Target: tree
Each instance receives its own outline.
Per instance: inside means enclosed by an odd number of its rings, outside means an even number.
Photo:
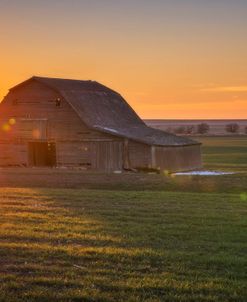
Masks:
[[[246,135],[247,133],[247,127],[246,125],[244,129],[245,133]]]
[[[205,134],[209,131],[210,127],[207,123],[200,123],[202,124],[198,124],[197,127],[197,133],[201,134]]]
[[[226,129],[227,132],[232,133],[237,133],[239,130],[239,125],[236,123],[231,123],[227,124],[225,129]]]
[[[188,125],[186,128],[185,132],[187,133],[185,134],[192,134],[193,133],[195,129],[194,125]]]

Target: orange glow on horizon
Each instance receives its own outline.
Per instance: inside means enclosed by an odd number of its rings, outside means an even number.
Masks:
[[[73,5],[68,1],[21,1],[13,0],[13,6],[4,1],[0,5],[1,50],[0,63],[0,100],[6,95],[9,88],[35,75],[86,80],[95,80],[119,92],[143,119],[247,119],[247,43],[245,38],[247,25],[246,15],[247,3],[243,1],[237,4],[233,1],[198,1],[194,0],[182,1],[165,1],[161,0],[143,1],[141,7],[137,0],[129,1],[74,1]],[[60,17],[54,19],[55,15]]]

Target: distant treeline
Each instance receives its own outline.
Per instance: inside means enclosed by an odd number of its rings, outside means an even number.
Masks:
[[[196,135],[194,134],[203,135],[209,133],[210,129],[210,125],[207,123],[204,122],[196,125],[190,124],[192,125],[182,125],[175,127],[168,127],[166,130],[167,132],[184,135]],[[241,129],[238,123],[229,123],[225,125],[225,132],[229,134],[239,134],[240,132],[240,130],[243,130],[242,133],[247,134],[247,126],[244,126],[244,129]]]

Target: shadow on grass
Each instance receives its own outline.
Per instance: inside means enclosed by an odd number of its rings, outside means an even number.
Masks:
[[[155,192],[125,192],[82,190],[20,189],[7,189],[2,191],[1,205],[0,254],[1,271],[0,301],[245,301],[244,276],[246,240],[245,232],[246,222],[245,218],[246,204],[235,195],[215,194],[194,194]]]

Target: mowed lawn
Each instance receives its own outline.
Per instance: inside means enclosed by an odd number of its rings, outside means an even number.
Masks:
[[[154,191],[150,185],[144,192],[137,182],[130,186],[119,185],[119,191],[114,184],[111,190],[104,188],[102,182],[99,190],[96,183],[92,189],[38,188],[32,187],[0,188],[0,301],[95,301],[99,302],[110,301],[231,301],[242,302],[247,301],[247,190],[246,173],[247,161],[239,163],[229,151],[226,139],[222,139],[221,144],[225,144],[225,151],[233,161],[230,166],[224,161],[222,166],[207,162],[208,166],[215,168],[224,166],[228,169],[241,171],[240,175],[229,175],[210,178],[200,177],[192,177],[186,182],[184,177],[177,177],[157,183],[155,175]],[[208,142],[204,146],[204,159],[210,158],[211,144],[215,154],[224,153],[218,140],[212,143],[214,139],[206,138]],[[204,191],[202,187],[204,183],[208,188]],[[236,191],[233,186],[240,182]],[[229,185],[232,177],[232,187]]]

